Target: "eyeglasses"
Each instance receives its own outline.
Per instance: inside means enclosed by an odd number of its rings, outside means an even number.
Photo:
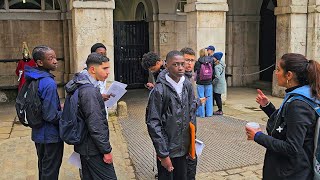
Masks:
[[[195,62],[195,60],[193,59],[185,59],[186,62],[190,64],[191,63]]]
[[[179,62],[171,64],[176,67],[180,67],[178,66],[183,67],[184,67],[185,63],[184,62],[178,63]]]

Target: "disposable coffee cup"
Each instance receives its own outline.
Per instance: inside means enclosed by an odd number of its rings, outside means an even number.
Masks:
[[[259,129],[260,127],[259,123],[253,122],[249,122],[245,125],[248,127],[256,129]]]

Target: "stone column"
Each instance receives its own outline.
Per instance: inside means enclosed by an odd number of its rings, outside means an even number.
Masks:
[[[277,33],[276,37],[277,41],[276,48],[276,57],[278,62],[282,55],[286,53],[294,52],[295,53],[306,54],[307,32],[307,5],[307,0],[292,1],[282,0],[278,0],[278,7],[275,8],[275,14],[277,17],[277,27],[276,31]],[[282,88],[277,85],[277,81],[274,72],[273,79],[273,90],[272,94],[275,96],[284,96],[285,92],[284,93],[284,88]]]
[[[159,39],[159,47],[160,57],[164,60],[167,54],[167,53],[173,50],[176,50],[176,43],[177,43],[175,30],[176,16],[175,14],[159,14],[158,17],[158,21],[157,21],[159,29],[159,35],[158,33]]]
[[[308,15],[307,37],[307,58],[315,60],[320,61],[320,2],[315,0],[309,0]]]
[[[111,69],[110,74],[108,80],[113,82],[114,78],[114,45],[113,18],[113,11],[115,8],[115,2],[112,0],[107,1],[70,1],[70,6],[72,14],[72,31],[73,39],[71,43],[73,47],[73,62],[72,66],[75,68],[71,68],[71,73],[80,72],[85,66],[85,62],[87,57],[90,53],[90,49],[93,44],[100,42],[104,44],[107,48],[107,56],[111,59],[110,63]]]
[[[199,50],[208,46],[209,45],[214,45],[217,51],[225,52],[226,40],[226,12],[228,11],[228,7],[227,0],[215,0],[211,2],[207,0],[188,0],[188,4],[185,7],[185,11],[187,14],[187,33],[188,45],[193,48],[198,55]]]
[[[225,53],[226,47],[226,12],[228,11],[228,7],[227,0],[215,0],[210,2],[207,0],[188,0],[185,6],[185,11],[187,14],[187,37],[188,41],[187,42],[188,46],[194,49],[199,58],[199,50],[203,49],[209,45],[214,45],[216,49],[216,52],[220,51]],[[222,98],[224,102],[226,99],[226,94],[222,94]],[[225,55],[222,60],[224,61]]]

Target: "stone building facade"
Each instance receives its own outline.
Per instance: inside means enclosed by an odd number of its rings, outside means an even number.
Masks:
[[[123,65],[119,66],[118,59],[136,51],[134,47],[140,47],[138,40],[143,36],[147,45],[144,49],[139,51],[140,55],[145,51],[154,51],[159,53],[162,58],[171,50],[180,49],[187,46],[191,47],[197,51],[209,45],[214,45],[217,51],[225,52],[224,59],[227,65],[227,73],[234,75],[228,79],[228,86],[246,86],[258,80],[273,82],[273,95],[283,96],[283,90],[277,86],[273,73],[274,66],[262,73],[254,73],[273,65],[284,53],[293,52],[305,54],[308,58],[318,60],[320,55],[320,0],[178,0],[35,0],[19,1],[1,0],[0,5],[0,90],[17,85],[17,78],[14,73],[16,62],[9,60],[21,58],[22,41],[26,41],[31,49],[36,45],[43,44],[51,46],[56,52],[60,60],[58,71],[55,73],[58,84],[62,86],[75,73],[83,69],[86,58],[92,45],[97,42],[101,42],[106,45],[112,68],[109,80],[121,80],[128,71],[134,72],[128,78],[134,78],[137,69],[129,69],[135,65],[126,65],[127,62],[133,62],[134,58],[127,58]],[[135,28],[140,21],[145,22],[147,30],[137,32]],[[117,44],[126,40],[133,42],[124,46]],[[126,26],[120,26],[121,22],[132,22]],[[61,87],[59,94],[63,97],[64,93]],[[124,37],[128,39],[118,40]],[[126,51],[127,47],[132,49]],[[134,52],[131,56],[137,55]],[[119,25],[120,29],[115,29]]]

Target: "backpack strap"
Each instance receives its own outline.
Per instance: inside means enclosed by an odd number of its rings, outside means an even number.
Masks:
[[[300,100],[306,103],[311,107],[314,109],[318,116],[316,123],[314,137],[314,148],[313,159],[313,163],[314,179],[319,179],[320,177],[320,153],[319,155],[320,149],[320,141],[319,137],[320,131],[320,108],[319,104],[316,103],[305,97],[301,95],[294,94],[292,97],[287,100],[285,104],[284,109],[286,109],[288,103],[289,104],[291,102],[295,100]]]
[[[293,101],[296,100],[300,100],[306,103],[315,110],[315,111],[318,115],[319,117],[320,115],[320,108],[319,104],[318,104],[303,96],[302,95],[294,94],[292,97],[287,100],[285,105],[284,108],[285,110],[287,105],[288,104]]]

